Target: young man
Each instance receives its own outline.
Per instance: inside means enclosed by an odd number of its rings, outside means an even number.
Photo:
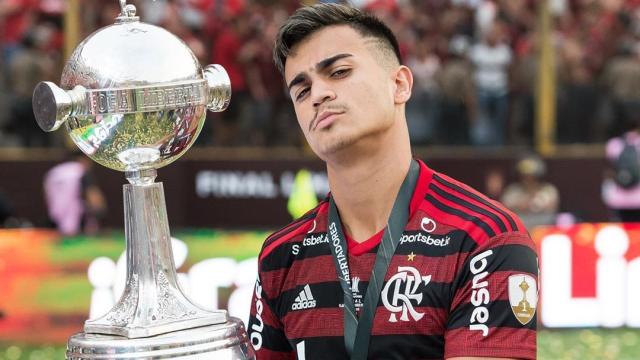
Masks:
[[[534,245],[517,216],[470,188],[412,159],[404,107],[411,94],[412,78],[410,70],[401,64],[397,42],[390,30],[377,19],[347,6],[321,4],[300,9],[281,27],[274,50],[275,61],[284,75],[301,128],[314,152],[327,163],[331,195],[303,217],[267,238],[259,257],[259,277],[255,289],[248,332],[259,359],[421,359],[536,358],[537,258]]]

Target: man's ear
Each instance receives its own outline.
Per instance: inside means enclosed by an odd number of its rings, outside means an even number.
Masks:
[[[403,104],[407,102],[410,98],[413,84],[413,76],[410,69],[404,65],[400,65],[396,71],[395,78],[394,103],[397,104]]]

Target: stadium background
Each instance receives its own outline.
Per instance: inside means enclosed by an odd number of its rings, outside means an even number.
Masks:
[[[607,170],[604,141],[628,129],[640,100],[638,79],[640,22],[637,1],[609,0],[467,0],[361,0],[352,2],[386,19],[400,39],[404,59],[416,71],[415,102],[407,109],[415,155],[437,169],[485,191],[488,171],[502,173],[507,184],[517,179],[515,166],[521,156],[535,152],[542,156],[548,165],[545,179],[559,188],[560,211],[583,225],[530,229],[539,243],[548,233],[569,233],[574,247],[583,246],[588,256],[559,259],[573,265],[572,297],[589,299],[595,296],[594,230],[614,218],[601,199],[602,179]],[[77,42],[98,28],[112,23],[119,10],[117,1],[91,0],[0,0],[0,65],[0,195],[12,212],[0,231],[0,359],[62,359],[65,339],[80,329],[90,310],[92,286],[85,275],[91,262],[102,255],[116,262],[123,248],[121,174],[96,166],[93,170],[97,184],[104,193],[109,207],[97,234],[65,237],[48,228],[42,183],[46,171],[65,158],[69,144],[63,131],[45,135],[20,104],[30,103],[31,90],[37,81],[59,79],[62,65]],[[313,191],[320,197],[327,189],[322,164],[306,148],[269,55],[272,38],[283,18],[304,1],[232,0],[135,1],[143,21],[159,24],[186,41],[203,63],[220,63],[230,72],[234,94],[230,110],[209,117],[195,147],[176,163],[159,171],[159,180],[164,182],[172,234],[186,243],[189,251],[181,272],[206,259],[228,257],[240,262],[255,256],[265,235],[291,219],[287,204],[301,169],[311,170]],[[470,120],[479,101],[471,91],[464,103],[464,126],[448,126],[444,88],[439,90],[438,77],[455,58],[465,54],[493,26],[512,53],[506,96],[505,135],[500,139],[484,136],[485,129]],[[640,359],[640,335],[637,327],[544,328],[540,323],[539,359]],[[625,258],[630,262],[639,256],[637,230],[625,226],[631,244]],[[219,305],[224,308],[235,284],[219,291]],[[614,66],[628,60],[633,65],[620,75]],[[625,91],[620,78],[630,80],[630,90]]]

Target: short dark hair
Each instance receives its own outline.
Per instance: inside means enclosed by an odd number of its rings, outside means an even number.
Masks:
[[[306,6],[299,9],[281,26],[276,39],[273,54],[274,61],[280,72],[284,74],[286,59],[296,45],[315,32],[325,27],[336,25],[348,25],[364,37],[372,37],[380,40],[383,46],[393,51],[398,62],[401,63],[401,57],[398,42],[392,31],[378,18],[355,8],[339,4],[320,3],[310,6]]]

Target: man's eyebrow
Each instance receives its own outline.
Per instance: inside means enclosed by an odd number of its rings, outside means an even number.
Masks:
[[[294,86],[305,81],[307,77],[306,73],[303,73],[305,72],[297,74],[288,85],[288,90],[290,91],[292,88]]]
[[[352,54],[342,53],[343,54],[338,54],[322,60],[315,65],[316,71],[320,72],[321,71],[331,66],[335,62],[343,58],[354,56]],[[292,87],[306,80],[307,76],[305,72],[301,72],[294,77],[288,85],[289,92]]]
[[[322,60],[316,64],[315,69],[319,72],[325,69],[330,66],[335,62],[340,59],[353,56],[353,55],[346,53],[341,53],[343,54],[338,54],[330,57],[326,59]]]

